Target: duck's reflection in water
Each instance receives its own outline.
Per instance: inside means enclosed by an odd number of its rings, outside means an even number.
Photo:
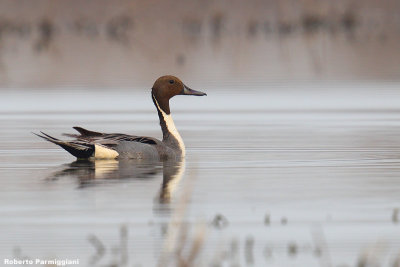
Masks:
[[[162,182],[160,191],[157,197],[157,202],[162,204],[170,202],[176,188],[183,176],[185,168],[185,163],[184,159],[171,161],[154,161],[128,160],[78,160],[66,165],[62,165],[61,169],[51,174],[48,178],[50,180],[57,180],[62,177],[68,176],[77,178],[79,183],[80,188],[91,186],[102,183],[107,180],[118,179],[145,179],[156,178],[158,174],[162,172]]]

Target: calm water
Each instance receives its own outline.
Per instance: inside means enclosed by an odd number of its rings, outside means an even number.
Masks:
[[[398,84],[337,84],[323,87],[319,85],[255,86],[237,88],[191,87],[208,92],[208,97],[177,97],[172,100],[173,117],[187,147],[187,157],[182,163],[165,162],[111,161],[79,162],[61,149],[30,134],[41,130],[59,138],[63,132],[73,133],[72,125],[107,132],[120,132],[161,137],[158,119],[148,91],[132,90],[99,90],[71,89],[49,90],[6,90],[1,93],[0,108],[0,258],[80,259],[81,266],[154,266],[174,243],[184,247],[183,254],[188,255],[193,244],[202,243],[202,250],[195,255],[198,266],[356,266],[362,258],[384,266],[393,266],[400,254],[400,216],[396,210],[400,205],[400,92]],[[188,235],[186,241],[174,238],[176,228],[179,234]]]

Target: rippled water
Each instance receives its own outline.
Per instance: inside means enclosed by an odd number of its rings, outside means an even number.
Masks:
[[[188,254],[192,244],[202,243],[202,249],[196,256],[199,266],[220,266],[298,266],[354,266],[362,260],[375,261],[384,266],[393,266],[400,253],[400,218],[396,209],[400,208],[400,95],[397,84],[339,84],[327,85],[250,86],[239,88],[195,88],[208,92],[208,97],[177,97],[172,100],[173,117],[187,147],[187,158],[182,162],[97,161],[93,162],[75,162],[73,157],[54,145],[46,142],[31,134],[40,130],[58,137],[64,132],[73,132],[72,125],[107,132],[120,132],[161,137],[157,116],[148,92],[121,89],[113,90],[62,89],[58,90],[11,90],[2,92],[0,114],[0,258],[59,258],[80,259],[81,266],[154,266],[173,243],[172,229],[177,226],[182,234],[188,229],[188,240],[175,242],[185,244],[184,256]]]

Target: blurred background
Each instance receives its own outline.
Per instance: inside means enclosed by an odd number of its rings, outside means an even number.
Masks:
[[[188,80],[215,82],[303,80],[399,80],[400,73],[400,2],[395,0],[366,0],[362,1],[346,0],[331,1],[327,0],[252,0],[248,1],[230,0],[196,0],[192,1],[176,0],[159,1],[155,0],[84,1],[72,0],[55,1],[47,0],[1,0],[0,5],[0,87],[46,87],[80,85],[87,86],[124,87],[134,85],[149,85],[157,77],[163,74],[176,74]]]

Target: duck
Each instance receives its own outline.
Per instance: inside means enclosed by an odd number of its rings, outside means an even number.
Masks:
[[[33,133],[33,134],[59,146],[78,159],[139,159],[158,160],[181,159],[185,157],[185,146],[183,140],[176,127],[171,115],[170,104],[170,99],[175,96],[179,95],[194,96],[206,96],[207,94],[203,92],[194,90],[185,85],[179,78],[171,75],[166,75],[158,78],[155,82],[151,90],[151,96],[155,107],[157,111],[163,137],[162,140],[156,138],[144,136],[140,136],[118,133],[104,133],[90,130],[80,127],[72,127],[80,134],[63,134],[66,136],[74,138],[73,140],[62,140],[51,136],[41,131],[41,134]]]

